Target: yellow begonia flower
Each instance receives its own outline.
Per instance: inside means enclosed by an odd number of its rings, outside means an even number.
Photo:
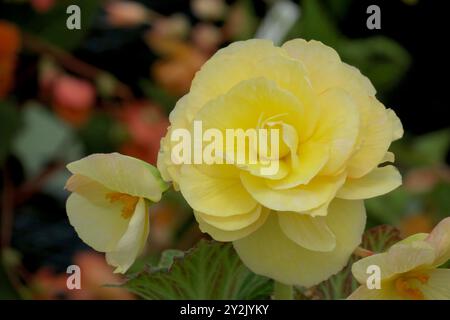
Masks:
[[[342,62],[335,51],[320,42],[295,39],[277,48],[268,40],[251,40],[234,43],[216,53],[195,76],[189,93],[180,99],[170,115],[171,126],[166,137],[162,139],[158,163],[163,179],[174,183],[194,210],[201,229],[220,241],[232,241],[243,262],[254,272],[268,276],[282,283],[309,286],[319,283],[343,268],[352,252],[360,243],[366,217],[363,200],[384,194],[401,185],[401,176],[393,165],[379,166],[386,162],[393,162],[393,154],[387,151],[391,143],[403,135],[402,124],[393,111],[384,107],[375,97],[375,90],[369,80],[356,69]],[[279,173],[272,176],[261,175],[254,167],[229,164],[177,164],[172,162],[171,153],[176,145],[171,139],[172,133],[179,129],[192,130],[194,122],[201,121],[204,129],[213,128],[220,130],[276,127],[280,129]]]
[[[143,249],[149,232],[149,222],[148,209],[149,201],[156,202],[160,200],[163,192],[167,187],[166,183],[160,178],[158,170],[152,166],[140,160],[117,153],[109,154],[94,154],[67,165],[68,170],[73,174],[66,183],[66,189],[72,192],[67,200],[66,207],[69,220],[82,240],[97,251],[105,252],[108,264],[116,267],[115,272],[123,273],[127,271]]]
[[[353,264],[352,273],[361,285],[357,290],[350,295],[347,299],[374,299],[397,300],[401,299],[414,300],[450,300],[450,269],[438,269],[438,267],[450,259],[450,218],[446,218],[440,222],[430,234],[417,234],[409,237],[392,246],[387,252],[373,255],[362,259]],[[368,277],[372,274],[367,270],[371,266],[377,266],[380,271],[380,287],[370,289],[367,284]]]

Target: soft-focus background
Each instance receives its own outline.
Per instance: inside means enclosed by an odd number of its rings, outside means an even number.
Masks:
[[[136,299],[125,290],[102,286],[123,281],[104,262],[103,256],[84,245],[69,224],[65,212],[66,191],[62,188],[68,175],[64,164],[91,153],[119,151],[155,164],[160,141],[168,125],[168,115],[178,98],[187,92],[194,74],[214,52],[232,42],[257,36],[271,38],[278,44],[296,37],[320,40],[338,51],[344,61],[358,67],[374,84],[383,103],[397,112],[405,127],[406,137],[392,146],[397,156],[396,162],[404,177],[404,186],[388,195],[367,201],[369,227],[387,223],[398,228],[403,236],[418,232],[427,232],[441,219],[450,215],[450,171],[448,166],[450,138],[448,84],[441,75],[449,65],[442,26],[447,20],[444,1],[416,0],[363,1],[359,0],[304,0],[300,1],[250,0],[153,0],[127,1],[1,0],[0,5],[0,231],[1,238],[0,298],[51,299]],[[152,208],[150,237],[146,252],[133,268],[156,261],[161,251],[168,248],[188,249],[204,236],[199,231],[189,208],[178,193],[168,191],[162,202]],[[73,263],[82,268],[82,290],[67,290],[65,269]],[[367,6],[377,3],[381,9],[381,31],[366,28]],[[81,30],[68,30],[66,9],[72,3],[81,7]]]

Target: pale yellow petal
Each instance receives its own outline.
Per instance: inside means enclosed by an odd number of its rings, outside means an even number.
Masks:
[[[300,102],[292,93],[277,86],[275,82],[269,79],[261,78],[255,78],[248,80],[244,80],[234,87],[226,94],[210,101],[195,115],[195,120],[202,121],[204,130],[211,128],[219,129],[224,132],[227,129],[256,129],[260,121],[272,118],[293,125],[295,128],[300,127],[303,113],[303,108]]]
[[[345,177],[343,175],[332,177],[317,177],[312,180],[306,185],[301,185],[291,189],[277,190],[270,188],[265,179],[253,176],[245,172],[241,172],[241,180],[245,188],[252,196],[256,200],[263,205],[271,209],[279,211],[289,211],[300,212],[316,208],[332,199],[335,195],[337,191],[343,184]]]
[[[398,295],[392,283],[383,283],[380,289],[370,289],[364,284],[357,288],[346,300],[402,300],[402,297]]]
[[[331,203],[327,220],[327,224],[336,237],[336,246],[334,250],[329,252],[321,252],[308,250],[298,245],[287,237],[281,229],[276,215],[270,215],[263,226],[246,237],[233,242],[234,247],[244,263],[254,272],[274,279],[282,283],[298,285],[309,287],[322,281],[341,270],[346,264],[352,252],[360,243],[366,219],[363,201],[352,201],[336,200]]]
[[[304,111],[302,118],[300,120],[300,125],[301,131],[299,137],[300,141],[303,142],[310,138],[316,126],[318,120],[320,109],[310,81],[305,70],[302,62],[294,59],[287,58],[284,56],[273,56],[262,59],[258,65],[252,70],[252,77],[262,77],[273,80],[280,87],[294,94],[302,104]]]
[[[416,241],[409,243],[398,243],[392,246],[387,252],[373,255],[359,260],[352,265],[352,273],[359,283],[365,284],[368,276],[371,276],[367,272],[369,266],[374,265],[378,266],[381,271],[381,279],[386,280],[390,279],[396,275],[410,271],[428,267],[432,264],[435,256],[435,251],[430,245],[423,241]]]
[[[254,232],[263,225],[267,218],[269,214],[272,214],[269,209],[265,208],[261,208],[261,213],[259,217],[256,221],[249,225],[241,229],[229,231],[213,226],[204,221],[198,213],[194,211],[195,216],[199,225],[200,230],[205,233],[207,233],[214,239],[218,241],[222,241],[226,242],[230,241],[234,241],[244,237]]]
[[[139,197],[143,197],[156,202],[160,200],[162,193],[168,187],[160,177],[158,170],[147,163],[138,159],[117,153],[109,154],[93,154],[82,159],[68,164],[67,167],[72,173],[82,175],[98,182],[111,190]]]
[[[419,290],[423,293],[425,299],[430,300],[450,300],[450,269],[434,269],[427,272],[426,273],[429,277],[427,282],[422,284],[419,283],[418,286]]]
[[[214,227],[221,229],[225,231],[233,231],[245,228],[254,223],[260,218],[261,212],[261,206],[257,206],[249,212],[244,214],[225,216],[214,216],[202,213],[197,211],[196,216],[201,218],[204,221]]]
[[[148,236],[149,228],[149,218],[147,210],[148,209],[144,199],[141,198],[137,204],[135,210],[130,220],[126,231],[119,241],[114,249],[106,253],[106,259],[108,263],[116,268],[114,272],[117,273],[124,273],[129,269],[143,249]]]
[[[362,105],[359,106],[361,117],[361,126],[358,139],[356,146],[357,150],[348,161],[347,166],[349,177],[355,178],[359,178],[365,175],[374,169],[382,160],[388,150],[392,140],[392,123],[389,117],[389,114],[383,105],[374,97],[367,97]]]
[[[118,203],[111,204],[105,195],[111,191],[94,181],[84,177],[78,176],[74,179],[70,179],[72,188],[75,183],[79,185],[78,190],[81,193],[72,193],[68,198],[66,204],[66,209],[70,224],[74,227],[79,237],[87,244],[98,251],[104,252],[112,250],[116,245],[126,230],[128,225],[128,220],[122,217],[122,205]]]
[[[394,166],[389,165],[382,167],[376,168],[366,175],[358,179],[354,179],[348,178],[345,183],[337,193],[337,197],[344,199],[354,200],[357,199],[367,199],[385,194],[399,187],[402,183],[402,179],[400,174]]]
[[[392,136],[393,134],[392,140],[394,141],[399,139],[403,136],[404,130],[403,131],[403,126],[400,120],[397,116],[395,112],[391,109],[387,109],[388,113],[388,116],[392,124]]]
[[[352,154],[357,140],[360,126],[360,119],[358,109],[350,94],[343,90],[338,88],[330,88],[318,96],[321,112],[317,127],[313,135],[312,140],[325,144],[330,146],[330,155],[328,161],[321,171],[323,175],[335,174],[340,169],[341,169]]]
[[[326,220],[326,218],[321,216],[315,217],[308,215],[289,212],[279,212],[278,215],[279,223],[282,230],[288,238],[304,248],[314,251],[320,251],[325,252],[332,251],[336,245],[336,240],[335,236],[328,226]]]
[[[393,163],[395,162],[395,154],[389,151],[385,154],[385,155],[380,163],[388,162]]]
[[[329,147],[326,145],[312,142],[308,142],[301,145],[300,146],[298,151],[299,155],[292,156],[287,160],[287,164],[292,168],[290,172],[284,179],[268,181],[267,184],[273,189],[286,189],[295,187],[301,184],[307,184],[314,178],[323,167],[329,158]]]
[[[186,99],[185,115],[190,122],[197,112],[204,107],[207,102],[219,96],[224,94],[237,84],[242,81],[253,77],[255,67],[259,65],[261,60],[274,56],[286,56],[285,52],[280,48],[274,46],[271,41],[258,39],[254,39],[243,42],[235,42],[227,47],[220,50],[202,66],[202,67],[196,74],[192,82],[190,91]]]
[[[436,266],[440,266],[446,262],[450,259],[450,217],[447,217],[440,222],[433,230],[425,241],[429,243],[436,251],[436,258],[433,264]]]
[[[334,49],[318,41],[313,40],[307,41],[300,39],[296,39],[286,42],[282,47],[290,56],[301,61],[304,65],[312,82],[313,87],[316,92],[320,93],[330,88],[339,87],[344,89],[351,94],[366,95],[374,96],[376,92],[369,79],[361,74],[358,69],[341,62],[340,57]]]
[[[185,199],[193,209],[206,214],[214,216],[226,216],[239,214],[243,214],[250,211],[256,207],[257,203],[246,190],[242,185],[241,181],[237,178],[219,178],[208,175],[202,172],[192,165],[183,165],[180,178],[180,189]]]

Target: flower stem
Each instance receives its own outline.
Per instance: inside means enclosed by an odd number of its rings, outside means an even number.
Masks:
[[[274,281],[274,292],[273,296],[274,300],[293,300],[293,288],[292,286],[283,284],[277,281]]]

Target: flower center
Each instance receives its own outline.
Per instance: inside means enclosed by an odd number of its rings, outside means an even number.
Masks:
[[[428,282],[429,276],[423,273],[412,272],[414,273],[408,273],[400,277],[395,280],[395,287],[397,291],[400,295],[404,297],[409,298],[416,300],[423,300],[424,296],[421,290],[414,286],[414,282],[424,284]]]
[[[111,203],[120,202],[123,204],[122,211],[121,209],[122,214],[121,216],[125,219],[126,219],[130,218],[133,214],[135,210],[137,204],[139,200],[139,197],[133,196],[126,194],[118,192],[110,192],[105,195],[106,199],[108,199]]]
[[[285,113],[281,113],[264,119],[264,113],[261,113],[257,125],[257,129],[263,129],[268,130],[268,134],[266,142],[268,144],[265,146],[263,145],[259,147],[264,149],[266,155],[269,154],[267,150],[272,150],[273,146],[272,145],[271,129],[276,129],[279,133],[277,141],[274,141],[278,150],[278,158],[280,159],[284,157],[289,154],[290,150],[283,140],[282,136],[283,132],[283,126],[284,122],[280,119],[288,115]]]

